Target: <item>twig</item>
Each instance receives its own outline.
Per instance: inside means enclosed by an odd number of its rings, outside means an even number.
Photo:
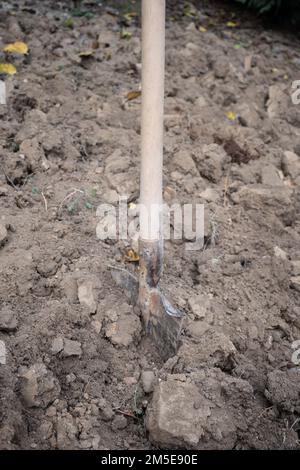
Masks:
[[[75,194],[78,192],[82,193],[83,195],[84,193],[85,192],[79,189],[75,189],[63,199],[59,206],[58,211],[60,211],[64,203],[68,200]]]
[[[136,420],[140,419],[138,417],[128,412],[120,410],[121,409],[115,409],[115,412],[123,415],[134,419]]]
[[[43,199],[45,207],[45,211],[47,212],[48,208],[47,200],[46,199],[43,192],[41,190],[41,195]]]
[[[229,184],[229,175],[227,174],[225,178],[224,185],[224,195],[223,206],[226,207],[227,199]]]
[[[13,182],[6,173],[2,165],[1,168],[1,169],[8,183],[17,191],[19,191],[19,189]]]
[[[291,424],[290,430],[293,430],[294,426],[300,421],[300,418],[297,418],[292,425]]]
[[[267,412],[273,408],[274,408],[274,405],[271,406],[264,409],[263,410],[259,415],[257,418],[258,419],[259,419]]]

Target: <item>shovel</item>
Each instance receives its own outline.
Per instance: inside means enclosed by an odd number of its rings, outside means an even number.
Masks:
[[[123,269],[113,268],[111,272],[114,279],[118,285],[123,287],[127,296],[132,304],[138,305],[141,311],[145,332],[152,337],[163,358],[168,358],[176,353],[184,314],[170,304],[159,288],[159,283],[163,268],[163,202],[162,191],[163,157],[163,134],[165,46],[165,0],[142,0],[142,105],[141,128],[141,165],[140,188],[140,223],[139,246],[139,280]]]

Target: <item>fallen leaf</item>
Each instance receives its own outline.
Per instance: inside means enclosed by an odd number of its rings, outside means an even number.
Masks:
[[[239,26],[239,23],[231,21],[228,21],[226,24],[227,27],[234,28]]]
[[[137,262],[139,261],[139,257],[134,250],[130,248],[126,250],[125,259],[130,262]]]
[[[135,99],[141,96],[141,91],[131,91],[127,93],[126,97],[127,101],[130,101]]]
[[[15,67],[11,64],[5,63],[0,64],[0,73],[4,73],[10,75],[12,75],[16,73],[17,71]]]
[[[203,33],[207,32],[207,29],[205,27],[201,26],[199,26],[199,31]]]
[[[198,12],[196,8],[190,3],[186,3],[183,8],[183,16],[190,17],[196,17],[198,14]]]
[[[135,12],[130,12],[125,14],[124,13],[123,18],[127,24],[128,27],[131,23],[134,17],[138,16],[139,15]]]
[[[75,28],[74,27],[74,20],[70,17],[66,19],[64,23],[65,26],[71,29]]]
[[[75,8],[75,9],[71,11],[72,16],[75,17],[84,17],[88,19],[90,19],[94,17],[94,14],[91,12],[86,10],[82,10],[79,8]]]
[[[227,119],[230,121],[234,121],[236,118],[234,113],[230,111],[229,110],[226,114]]]
[[[94,51],[92,50],[85,50],[87,51],[83,51],[79,53],[79,56],[84,58],[85,57],[89,57],[93,55],[94,53]]]
[[[120,33],[120,38],[123,39],[127,39],[127,40],[131,39],[132,35],[132,32],[126,30],[122,30]]]
[[[28,47],[26,43],[22,42],[16,42],[6,45],[3,49],[4,52],[19,54],[24,55],[28,54]]]
[[[128,208],[133,210],[134,209],[137,207],[136,203],[132,202],[131,201],[128,205]]]
[[[235,43],[234,48],[238,50],[239,49],[241,48],[241,44],[236,44]]]

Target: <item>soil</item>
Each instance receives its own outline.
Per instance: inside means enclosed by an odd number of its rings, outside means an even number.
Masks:
[[[110,264],[137,272],[138,267],[125,253],[135,242],[97,240],[97,208],[102,202],[117,204],[119,194],[128,194],[130,202],[137,203],[139,190],[140,96],[127,93],[140,90],[141,50],[139,5],[135,2],[85,2],[79,11],[69,2],[0,1],[0,46],[21,39],[31,48],[28,56],[1,56],[1,62],[13,61],[18,73],[6,79],[8,100],[0,109],[0,449],[119,449],[184,448],[203,449],[299,449],[300,411],[300,369],[293,357],[293,342],[300,338],[300,105],[292,105],[292,81],[300,79],[300,42],[295,34],[265,26],[259,19],[220,2],[200,1],[186,8],[181,1],[168,3],[166,48],[165,161],[164,173],[165,199],[171,202],[205,203],[206,225],[204,248],[197,251],[186,251],[185,242],[166,241],[163,288],[171,301],[186,313],[179,352],[164,362],[143,330],[138,310],[129,305],[122,291],[111,281]]]

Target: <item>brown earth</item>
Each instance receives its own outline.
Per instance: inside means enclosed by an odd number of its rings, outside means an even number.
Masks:
[[[171,299],[187,314],[178,354],[164,363],[142,331],[139,312],[132,308],[110,278],[109,264],[138,270],[123,257],[129,243],[99,241],[96,236],[98,204],[105,202],[117,204],[118,194],[127,194],[137,203],[139,173],[140,99],[126,100],[127,92],[140,90],[140,16],[121,16],[139,7],[128,2],[84,2],[85,16],[71,16],[71,2],[20,1],[0,3],[0,46],[21,39],[31,47],[29,56],[0,57],[0,62],[12,61],[18,73],[7,79],[8,104],[0,107],[0,448],[8,449],[145,449],[154,448],[234,449],[298,448],[300,409],[300,369],[292,360],[292,343],[300,337],[300,105],[291,104],[292,81],[300,78],[299,39],[287,32],[266,28],[254,18],[217,2],[197,2],[198,11],[170,1],[167,22],[167,56],[165,122],[165,197],[169,202],[205,202],[206,228],[204,249],[187,252],[184,243],[166,241],[163,286]],[[80,56],[79,52],[92,50],[92,55]],[[235,27],[226,26],[228,21],[241,23]]]

